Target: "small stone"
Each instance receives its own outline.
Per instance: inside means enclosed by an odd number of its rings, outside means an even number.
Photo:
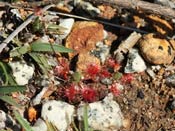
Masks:
[[[131,125],[131,120],[129,119],[124,119],[123,122],[123,127],[127,129],[128,131],[130,129]]]
[[[65,39],[68,35],[70,32],[72,28],[74,23],[74,19],[70,18],[66,19],[60,19],[60,24],[58,25],[62,27],[66,29],[65,30],[63,33],[65,34],[61,35],[58,36],[62,38],[60,39]]]
[[[101,67],[100,63],[100,59],[98,59],[98,58],[94,56],[89,53],[83,52],[85,53],[80,53],[78,57],[77,67],[76,70],[81,72],[82,71],[86,71],[89,66],[89,65],[93,64],[99,66],[97,67]]]
[[[32,77],[34,73],[34,67],[32,66],[26,65],[28,64],[24,61],[12,61],[14,62],[9,62],[9,66],[10,65],[12,69],[13,75],[14,76],[16,81],[18,85],[23,85],[28,84],[28,82]]]
[[[140,89],[138,90],[137,91],[137,97],[141,99],[145,98],[144,97],[144,94],[142,90]]]
[[[38,119],[32,128],[34,131],[47,131],[47,126],[45,122],[41,119]]]
[[[173,74],[168,76],[167,76],[165,80],[165,83],[170,86],[175,86],[175,74]]]
[[[153,34],[148,34],[146,35],[141,39],[139,43],[140,49],[140,51],[142,55],[146,61],[152,64],[169,64],[173,61],[175,52],[172,46],[169,41],[168,41],[165,39],[157,38],[153,37]]]
[[[147,68],[145,63],[141,56],[139,54],[137,49],[131,49],[129,52],[127,63],[125,69],[125,73],[131,73],[138,72],[142,72]]]
[[[71,123],[73,119],[74,110],[74,106],[71,105],[65,102],[53,100],[49,101],[43,104],[41,113],[41,117],[45,120],[47,120],[47,121],[52,123],[58,130],[62,131],[66,131],[69,126]]]
[[[110,94],[101,101],[96,102],[92,103],[89,104],[87,108],[88,108],[88,123],[90,127],[94,130],[107,131],[118,131],[118,130],[123,124],[123,116],[119,106],[117,102],[113,100],[113,96],[114,95]],[[78,109],[78,118],[80,121],[83,120],[83,116],[84,106],[82,103]]]
[[[109,54],[110,50],[110,48],[107,44],[106,46],[103,42],[97,42],[96,47],[96,49],[92,50],[91,53],[92,54],[101,60],[102,63],[104,63],[106,59]]]
[[[11,116],[7,114],[2,110],[0,110],[0,130],[4,130],[2,129],[7,128],[14,130],[12,131],[20,131],[20,127]]]

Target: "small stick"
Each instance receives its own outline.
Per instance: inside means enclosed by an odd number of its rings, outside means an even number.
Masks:
[[[97,22],[110,26],[123,29],[133,31],[139,32],[137,33],[147,34],[148,32],[135,28],[124,26],[123,26],[116,24],[108,22],[105,21],[92,19],[80,16],[70,14],[58,12],[50,11],[48,11],[48,13],[55,14],[62,16],[65,16],[78,19],[90,21],[94,21]]]
[[[33,14],[29,16],[27,20],[24,22],[11,33],[0,45],[0,54],[3,50],[11,40],[13,40],[14,37],[21,31],[30,23],[36,18],[38,17],[33,13]],[[42,10],[42,12],[46,11],[50,8],[55,6],[53,5],[49,5],[45,6]]]
[[[137,9],[147,13],[151,13],[163,16],[166,18],[175,18],[175,10],[174,10],[170,8],[165,6],[161,6],[161,5],[148,2],[140,0],[86,0],[84,1],[90,2],[96,4],[104,4],[109,5],[115,7],[117,6],[118,7],[124,8],[137,10]]]

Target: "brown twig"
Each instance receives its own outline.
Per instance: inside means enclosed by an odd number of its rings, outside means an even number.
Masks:
[[[139,28],[134,28],[126,26],[123,26],[115,23],[114,25],[114,23],[106,22],[107,21],[93,19],[80,16],[70,14],[58,12],[50,11],[47,12],[53,14],[54,14],[62,16],[65,16],[78,19],[89,21],[93,21],[101,23],[105,25],[111,26],[114,27],[123,29],[131,31],[133,31],[144,34],[145,34],[149,33],[143,30],[137,29]]]
[[[147,13],[152,13],[154,14],[163,16],[167,18],[175,18],[175,10],[171,9],[172,8],[167,7],[152,3],[139,0],[86,0],[84,1],[90,2],[96,4],[105,4],[115,7],[117,7],[115,6],[129,9],[139,10],[143,11]]]

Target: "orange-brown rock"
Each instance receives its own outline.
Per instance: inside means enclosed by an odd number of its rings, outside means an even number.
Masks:
[[[94,64],[98,66],[99,68],[100,66],[100,60],[96,57],[92,55],[91,56],[88,52],[86,53],[85,51],[84,53],[80,53],[78,57],[77,67],[77,71],[81,71],[79,72],[84,71],[86,71],[89,65]]]
[[[74,57],[76,55],[82,52],[87,52],[91,50],[95,49],[96,44],[97,42],[102,40],[103,38],[104,33],[103,32],[103,25],[99,24],[96,22],[88,22],[85,21],[81,22],[77,22],[75,23],[73,28],[70,34],[66,40],[66,47],[76,50],[75,51],[74,53],[69,53],[69,55],[70,59]]]
[[[101,13],[100,12],[100,17],[107,19],[112,19],[116,14],[116,9],[112,8],[111,6],[105,5],[101,5],[97,7],[99,8]]]
[[[154,34],[148,34],[146,35],[141,39],[139,43],[140,49],[141,54],[142,54],[146,61],[150,62],[148,63],[157,64],[170,64],[174,58],[175,51],[169,41],[165,39],[158,38],[154,38],[153,35]]]

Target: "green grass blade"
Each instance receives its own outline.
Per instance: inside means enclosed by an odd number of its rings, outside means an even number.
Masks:
[[[27,121],[16,111],[14,111],[15,118],[17,119],[17,120],[25,130],[26,131],[33,131],[33,130]]]
[[[40,68],[42,72],[42,73],[47,74],[48,74],[48,70],[52,69],[51,68],[49,64],[48,66],[47,58],[43,55],[45,54],[40,54],[36,53],[32,52],[34,53],[29,53],[29,54],[34,60],[38,65]]]
[[[5,66],[2,62],[0,62],[0,66],[3,72],[5,79],[4,85],[7,85],[8,83],[8,76]]]
[[[0,94],[4,95],[2,94],[8,94],[14,92],[19,92],[27,90],[26,89],[26,87],[25,86],[21,86],[18,85],[14,86],[0,86]]]
[[[31,50],[31,47],[29,45],[25,45],[21,47],[16,47],[15,49],[10,51],[10,57],[14,57],[23,55],[24,54],[25,54]]]
[[[84,108],[83,118],[84,122],[84,131],[88,131],[88,127],[89,129],[88,124],[88,105],[86,104],[85,103]]]
[[[49,43],[39,42],[41,41],[37,41],[33,43],[32,42],[31,47],[32,51],[41,52],[51,52],[55,51],[57,53],[66,53],[73,52],[73,50],[65,47],[64,46],[55,44],[53,45]]]
[[[46,130],[49,131],[58,131],[58,129],[50,122],[48,122],[47,120],[45,121],[48,129]]]
[[[17,102],[13,100],[10,96],[4,95],[0,95],[0,99],[10,104],[11,105],[12,105],[18,108],[22,108],[21,107],[18,103],[15,103]]]

